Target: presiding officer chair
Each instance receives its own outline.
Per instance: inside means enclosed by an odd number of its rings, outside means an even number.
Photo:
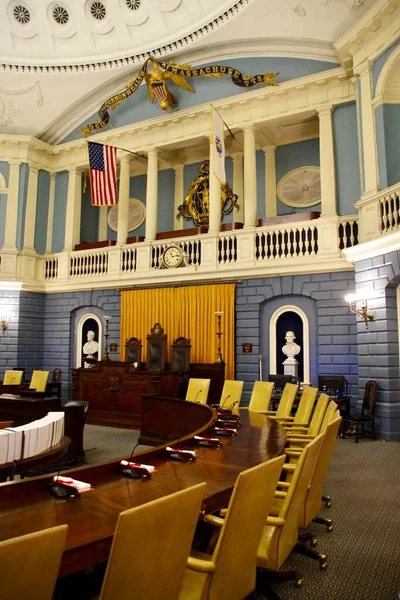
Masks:
[[[186,564],[198,519],[205,490],[206,483],[202,483],[122,512],[119,517],[99,600],[131,600],[135,598],[142,600],[177,600],[185,571]]]
[[[210,386],[210,379],[189,378],[189,381],[185,400],[188,401],[195,402],[203,404],[207,404],[208,395]]]
[[[10,370],[6,370],[4,376],[3,385],[20,385],[22,381],[24,371]]]
[[[263,411],[268,409],[270,403],[274,388],[274,382],[255,381],[253,385],[252,393],[250,399],[248,410],[254,412],[258,412]]]
[[[62,555],[64,549],[68,526],[62,525],[0,542],[0,575],[1,589],[0,596],[2,600],[19,600],[23,599],[40,600],[51,600],[57,579]]]
[[[256,554],[264,524],[268,514],[285,457],[281,456],[241,472],[238,477],[224,519],[211,515],[206,515],[202,520],[222,528],[212,555],[194,551],[189,556],[179,600],[242,600],[255,590],[256,572]]]

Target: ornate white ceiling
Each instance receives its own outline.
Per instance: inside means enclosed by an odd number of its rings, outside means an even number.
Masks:
[[[150,53],[195,65],[205,61],[246,56],[297,56],[338,62],[332,43],[353,25],[377,0],[81,0],[1,0],[0,5],[1,34],[0,39],[0,134],[27,134],[55,143],[97,109],[100,101],[121,88]]]

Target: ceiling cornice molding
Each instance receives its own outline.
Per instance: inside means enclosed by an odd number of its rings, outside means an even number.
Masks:
[[[249,6],[255,0],[237,0],[228,8],[217,14],[208,23],[195,29],[190,33],[180,36],[177,31],[177,39],[159,47],[152,47],[140,53],[134,54],[121,53],[109,58],[90,57],[78,60],[71,59],[63,61],[59,60],[62,64],[57,64],[50,60],[42,62],[38,60],[34,62],[25,57],[17,64],[16,58],[3,57],[0,63],[0,71],[7,72],[47,74],[88,72],[99,70],[112,69],[127,66],[137,67],[146,61],[150,55],[159,58],[168,56],[174,52],[183,50],[226,24]]]

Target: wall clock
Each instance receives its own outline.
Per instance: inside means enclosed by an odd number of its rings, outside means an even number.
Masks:
[[[141,200],[134,198],[129,198],[128,219],[128,232],[132,231],[136,229],[144,222],[146,213],[146,208],[144,204]],[[118,203],[109,210],[107,219],[109,227],[114,231],[118,231]]]
[[[183,262],[184,257],[182,248],[178,245],[174,244],[170,244],[165,250],[163,254],[162,261],[162,268],[176,268],[181,266]]]
[[[282,203],[291,207],[300,208],[313,206],[321,202],[320,166],[307,166],[295,169],[286,174],[280,181],[277,187],[277,194]]]

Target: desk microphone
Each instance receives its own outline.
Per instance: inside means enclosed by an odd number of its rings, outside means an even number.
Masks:
[[[143,467],[140,463],[135,463],[131,462],[134,452],[137,447],[141,443],[137,442],[132,449],[131,453],[127,462],[122,460],[120,464],[124,467],[122,470],[122,474],[126,477],[133,479],[138,479],[147,480],[151,479],[151,473],[148,469]]]
[[[168,458],[175,461],[184,462],[191,462],[196,459],[196,455],[195,451],[180,449],[176,447],[170,447],[165,448],[168,453]],[[187,428],[181,433],[176,443],[176,446],[178,445],[181,439],[185,436],[187,432]]]
[[[70,498],[79,497],[79,493],[77,489],[71,485],[67,485],[61,481],[59,481],[60,474],[61,470],[60,466],[57,474],[53,480],[53,481],[49,486],[50,493],[54,496],[59,499],[65,499]]]
[[[197,398],[199,394],[204,390],[200,389],[200,391],[199,389],[195,396],[195,398],[193,402],[196,403],[200,403],[200,401],[197,401]]]
[[[218,409],[222,411],[224,408],[226,401],[231,397],[229,393],[220,405]]]

